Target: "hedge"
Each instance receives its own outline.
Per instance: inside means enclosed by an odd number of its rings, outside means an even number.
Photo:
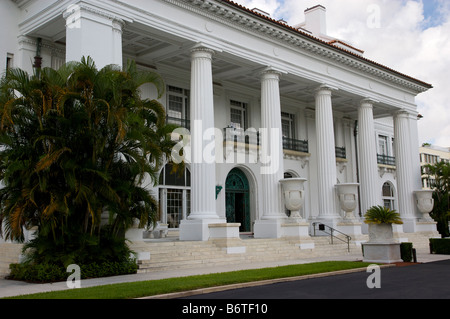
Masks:
[[[408,242],[404,242],[400,244],[401,258],[404,262],[412,262],[413,258],[413,244]]]
[[[430,238],[429,241],[430,249],[430,253],[433,254],[441,254],[450,255],[450,238]]]
[[[67,272],[67,269],[61,266],[52,264],[22,264],[10,264],[10,274],[7,279],[15,280],[39,283],[45,283],[63,281],[67,280],[71,273]],[[106,262],[98,264],[94,263],[80,266],[80,273],[81,279],[104,277],[136,273],[138,266],[134,260],[130,260],[129,262]]]

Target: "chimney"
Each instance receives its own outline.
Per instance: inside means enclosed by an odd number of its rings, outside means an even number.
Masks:
[[[316,5],[315,7],[309,8],[304,11],[305,17],[304,29],[309,31],[315,36],[327,35],[326,16],[326,8],[321,5]]]

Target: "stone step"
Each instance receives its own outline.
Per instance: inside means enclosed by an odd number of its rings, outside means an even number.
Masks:
[[[313,239],[316,244],[316,249],[301,250],[298,245],[299,240],[271,239],[261,239],[243,240],[235,244],[242,245],[245,249],[245,253],[241,254],[227,254],[223,250],[219,249],[211,242],[205,242],[195,246],[202,248],[202,252],[191,253],[195,250],[192,243],[177,243],[173,245],[166,244],[166,248],[171,246],[171,249],[157,249],[154,244],[148,245],[142,244],[134,246],[143,249],[149,249],[151,253],[151,258],[147,261],[141,261],[139,264],[139,272],[146,272],[158,270],[188,268],[199,266],[215,266],[239,263],[248,263],[262,261],[266,261],[289,260],[313,257],[318,254],[330,255],[341,255],[347,253],[347,243],[330,245],[329,240],[325,238]],[[187,249],[190,251],[177,251],[177,249]]]

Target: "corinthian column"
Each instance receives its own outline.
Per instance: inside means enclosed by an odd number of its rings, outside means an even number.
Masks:
[[[373,112],[373,105],[374,101],[370,99],[365,99],[361,101],[358,111],[358,116],[359,138],[358,142],[359,154],[360,176],[361,209],[361,214],[364,215],[370,207],[377,205],[381,205],[381,189],[378,188],[377,179],[378,170],[377,157],[377,152],[375,134]]]
[[[413,188],[414,182],[412,177],[413,176],[413,168],[411,156],[411,145],[409,121],[409,113],[405,111],[401,111],[394,115],[394,142],[395,146],[398,199],[398,210],[404,222],[404,232],[414,232],[415,210]]]
[[[318,172],[319,210],[319,218],[328,219],[335,219],[339,216],[336,210],[335,193],[335,186],[337,182],[335,144],[333,123],[332,102],[331,98],[332,94],[332,88],[322,84],[316,91],[316,113],[315,117],[316,124]]]

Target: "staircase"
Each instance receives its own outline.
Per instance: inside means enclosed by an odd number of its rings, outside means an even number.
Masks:
[[[245,252],[228,254],[225,250],[217,246],[212,241],[198,242],[182,242],[177,240],[170,242],[141,242],[132,244],[131,249],[137,252],[150,252],[150,260],[142,260],[138,261],[138,273],[144,273],[154,271],[181,269],[200,267],[211,267],[235,264],[248,264],[260,262],[267,262],[297,260],[302,260],[319,257],[332,256],[340,256],[349,254],[347,244],[345,243],[335,243],[331,245],[328,238],[323,237],[313,238],[315,249],[300,249],[298,240],[280,239],[246,239],[239,242],[240,248],[245,247]],[[352,252],[361,252],[361,247],[354,245]]]
[[[0,243],[0,279],[2,279],[6,277],[6,276],[10,274],[9,265],[13,263],[18,263],[21,253],[23,245],[19,244],[9,243]]]
[[[334,239],[332,244],[330,236],[319,236],[308,239],[308,243],[314,243],[314,248],[306,249],[300,249],[299,244],[304,242],[297,240],[285,238],[279,239],[259,239],[249,238],[238,240],[233,244],[240,249],[240,253],[229,253],[222,247],[211,241],[179,241],[177,237],[156,240],[142,241],[132,243],[130,248],[134,251],[140,253],[150,253],[150,260],[138,260],[138,273],[201,267],[214,267],[233,264],[248,264],[260,262],[269,262],[297,260],[308,260],[314,258],[324,258],[338,256],[354,255],[362,257],[362,247],[351,241],[349,253],[347,243]],[[22,244],[0,243],[0,279],[6,277],[9,273],[9,264],[18,262],[21,254]],[[422,234],[409,233],[400,235],[399,240],[411,242],[418,252],[429,253],[429,237]],[[364,241],[368,239],[364,234],[360,239]]]

